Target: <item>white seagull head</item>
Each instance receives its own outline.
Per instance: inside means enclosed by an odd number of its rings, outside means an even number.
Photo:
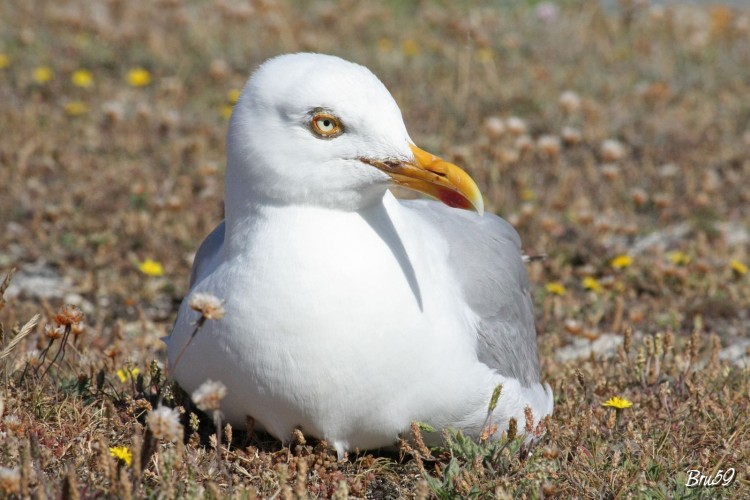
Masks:
[[[333,56],[305,53],[279,56],[266,62],[250,77],[231,117],[227,145],[226,211],[230,220],[234,211],[241,213],[251,204],[313,205],[342,210],[360,210],[380,200],[390,186],[397,185],[419,191],[453,206],[483,211],[481,194],[473,180],[460,168],[416,147],[408,134],[399,108],[387,89],[373,73],[363,66]]]

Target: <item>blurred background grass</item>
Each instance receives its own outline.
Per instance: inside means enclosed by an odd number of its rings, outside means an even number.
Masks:
[[[150,360],[164,358],[159,337],[167,333],[186,287],[193,253],[204,236],[221,220],[225,133],[231,106],[251,71],[266,58],[285,52],[312,51],[334,54],[368,66],[383,80],[400,105],[413,140],[463,166],[479,181],[489,208],[509,219],[519,229],[528,254],[548,254],[548,259],[530,265],[537,310],[542,366],[558,397],[558,423],[614,395],[613,390],[644,404],[653,394],[606,362],[622,346],[629,327],[638,339],[671,333],[681,339],[693,334],[729,368],[731,381],[747,364],[750,293],[749,279],[750,81],[750,13],[744,4],[660,4],[641,1],[489,2],[220,1],[90,2],[75,0],[56,2],[9,0],[0,4],[0,269],[19,268],[1,316],[5,325],[24,323],[37,311],[49,319],[63,302],[76,304],[86,312],[87,334],[73,369],[85,371],[105,366],[109,377],[126,365],[146,371]],[[44,346],[43,322],[31,333],[6,374],[20,368]],[[652,484],[689,467],[686,459],[663,455]],[[561,491],[571,492],[586,468],[561,473]],[[591,387],[572,395],[576,367],[582,367]],[[708,467],[727,458],[718,452],[704,458]],[[552,443],[561,450],[578,444],[564,439]],[[730,412],[746,412],[747,406],[727,404]],[[47,388],[50,405],[56,400],[54,383]],[[130,436],[126,418],[116,432]],[[699,419],[691,429],[698,434],[706,422]]]

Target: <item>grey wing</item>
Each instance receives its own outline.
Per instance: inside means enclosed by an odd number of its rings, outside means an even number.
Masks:
[[[401,201],[403,205],[412,209],[440,230],[449,244],[450,262],[455,263],[454,276],[461,287],[465,300],[479,318],[476,331],[478,359],[504,376],[518,379],[521,384],[526,387],[539,382],[539,374],[533,306],[529,291],[528,276],[522,257],[520,237],[514,228],[506,221],[492,214],[479,215],[473,212],[450,208],[440,203],[428,200]]]
[[[205,239],[200,246],[195,256],[192,269],[189,288],[192,289],[194,285],[200,281],[217,267],[220,261],[225,235],[225,223],[223,220]]]

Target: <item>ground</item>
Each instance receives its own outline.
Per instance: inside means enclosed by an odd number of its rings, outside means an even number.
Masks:
[[[0,4],[0,278],[16,269],[1,303],[0,490],[6,495],[180,497],[189,496],[434,497],[741,497],[750,491],[748,339],[750,300],[750,12],[745,6],[651,6],[641,1],[623,1],[604,10],[595,2],[357,2],[291,1],[28,2],[13,0]],[[555,391],[555,411],[539,444],[529,452],[512,435],[497,443],[477,443],[454,434],[443,449],[420,447],[418,425],[399,453],[361,452],[339,462],[325,444],[299,440],[290,447],[240,429],[224,429],[219,456],[211,416],[199,411],[171,384],[160,337],[167,334],[187,286],[193,254],[203,237],[221,220],[225,133],[233,102],[250,72],[269,56],[303,50],[335,54],[368,66],[383,80],[402,108],[409,133],[419,145],[467,168],[484,192],[488,209],[509,219],[520,232],[527,254],[547,257],[528,263],[536,307],[542,375]],[[157,403],[183,410],[184,442],[146,419]],[[729,478],[735,472],[731,486],[687,488],[693,475]],[[603,404],[615,396],[633,404],[621,409]]]

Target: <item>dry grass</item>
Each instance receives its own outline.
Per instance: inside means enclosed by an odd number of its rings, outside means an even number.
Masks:
[[[269,1],[247,2],[27,2],[16,0],[0,4],[0,270],[17,267],[20,292],[8,293],[2,312],[0,489],[21,496],[263,496],[452,497],[456,496],[737,497],[750,492],[749,370],[725,359],[725,349],[748,337],[750,292],[748,220],[750,216],[750,11],[717,7],[632,8],[605,13],[593,2],[570,2],[547,21],[536,7],[448,6],[428,2],[352,3]],[[225,128],[232,90],[241,87],[251,69],[270,55],[303,49],[336,54],[371,67],[393,91],[416,143],[468,167],[486,194],[489,207],[515,223],[530,254],[548,253],[548,259],[529,264],[535,291],[543,372],[555,391],[556,408],[544,441],[527,455],[516,441],[480,445],[453,435],[442,451],[406,447],[401,455],[361,453],[339,463],[323,444],[299,441],[290,447],[226,428],[218,465],[211,417],[199,415],[171,385],[160,367],[165,355],[159,338],[167,333],[187,284],[193,250],[221,218]],[[183,409],[187,441],[174,444],[145,430],[145,415],[158,401]],[[566,362],[555,354],[579,338],[621,340],[613,358],[597,354]],[[688,469],[709,473],[730,467],[737,469],[737,481],[727,489],[685,489]],[[29,282],[31,263],[65,279],[63,292],[46,281]],[[601,404],[614,395],[634,402],[618,416]],[[90,86],[76,86],[70,79],[78,69],[89,71]],[[110,455],[114,446],[128,447],[130,465]],[[86,322],[79,323],[72,309],[57,313],[68,302],[81,306]],[[613,258],[628,254],[630,265],[618,268]],[[78,73],[77,84],[87,84],[87,73]]]

